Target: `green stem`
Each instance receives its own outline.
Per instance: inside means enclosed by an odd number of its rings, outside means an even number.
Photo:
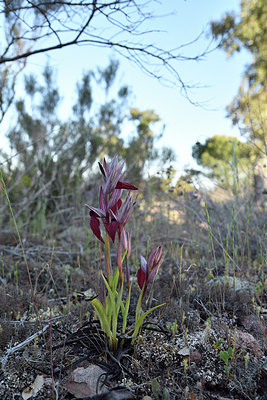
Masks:
[[[122,268],[122,262],[121,245],[121,233],[119,233],[118,241],[117,254],[117,260],[119,272],[120,282],[120,288],[121,288],[123,283]]]
[[[111,269],[110,254],[110,238],[108,234],[106,234],[105,249],[105,263],[107,271],[108,280],[110,283],[112,273]]]

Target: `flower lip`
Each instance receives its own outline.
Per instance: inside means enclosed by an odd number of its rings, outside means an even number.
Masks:
[[[141,290],[142,288],[143,290],[143,287],[146,281],[147,276],[145,272],[141,269],[143,268],[139,268],[139,270],[137,272],[137,278],[138,284]]]
[[[121,189],[134,190],[138,190],[138,188],[133,185],[130,184],[126,182],[118,181],[117,186],[116,184],[116,189]]]
[[[108,233],[113,242],[115,241],[115,237],[118,230],[120,224],[116,221],[114,220],[113,219],[110,223],[106,224],[105,225],[106,230]]]
[[[100,226],[100,222],[98,218],[94,215],[92,211],[90,213],[91,217],[90,218],[90,226],[92,230],[95,235],[100,241],[104,243],[104,241],[101,235]]]

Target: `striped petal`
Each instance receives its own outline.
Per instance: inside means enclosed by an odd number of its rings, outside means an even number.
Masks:
[[[133,190],[138,190],[138,188],[133,185],[130,184],[126,182],[118,181],[117,186],[116,184],[116,189],[120,189]]]

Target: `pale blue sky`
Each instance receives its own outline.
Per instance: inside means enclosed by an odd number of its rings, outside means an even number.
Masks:
[[[172,87],[165,87],[156,80],[148,76],[126,60],[120,57],[120,80],[131,87],[134,95],[132,105],[142,110],[153,109],[159,115],[166,126],[165,133],[159,144],[174,148],[177,155],[177,161],[174,166],[177,170],[181,170],[186,163],[192,165],[191,150],[192,146],[197,140],[202,141],[215,134],[230,135],[238,135],[238,129],[232,127],[231,121],[226,118],[225,108],[237,92],[245,65],[249,60],[249,55],[243,52],[228,60],[223,51],[216,50],[206,56],[204,60],[197,62],[184,61],[177,64],[178,70],[184,82],[204,86],[193,90],[190,94],[191,100],[206,104],[205,108],[197,107],[191,104],[185,97],[181,96],[179,89]],[[206,29],[209,21],[219,19],[225,11],[239,10],[240,0],[165,0],[158,7],[157,13],[168,13],[173,10],[175,14],[157,20],[156,27],[164,31],[155,37],[155,43],[170,48],[193,40],[201,31]],[[118,58],[111,49],[93,47],[71,47],[44,55],[35,56],[28,59],[29,69],[36,74],[40,73],[48,59],[51,66],[57,68],[57,82],[64,97],[61,111],[62,117],[73,102],[75,94],[75,84],[84,71],[107,65],[111,56]],[[184,51],[184,54],[195,55],[203,51],[211,39],[204,35],[196,44]]]

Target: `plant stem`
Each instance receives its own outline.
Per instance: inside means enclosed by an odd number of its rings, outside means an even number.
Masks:
[[[108,234],[106,234],[105,249],[105,263],[107,271],[108,281],[110,281],[112,273],[111,270],[110,253],[110,238]]]

